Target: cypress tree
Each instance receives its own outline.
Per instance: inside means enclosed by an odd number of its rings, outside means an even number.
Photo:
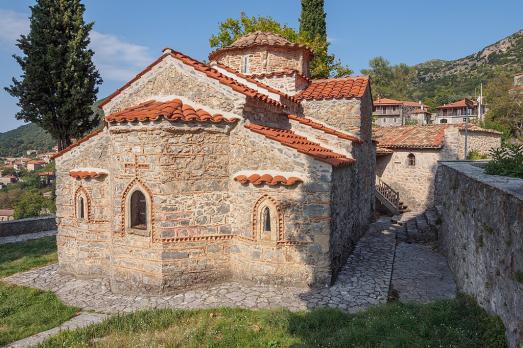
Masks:
[[[324,0],[302,0],[301,3],[302,8],[301,12],[300,25],[300,32],[305,33],[311,38],[315,38],[318,36],[325,40],[327,39],[326,24],[326,15],[324,9]]]
[[[79,137],[99,124],[99,120],[93,117],[92,105],[96,101],[97,87],[102,81],[92,61],[94,53],[88,46],[90,42],[89,33],[94,23],[85,23],[83,17],[86,7],[78,0],[37,0],[36,4],[31,7],[30,34],[21,36],[17,44],[24,55],[13,55],[23,71],[20,80],[13,78],[11,87],[4,88],[13,96],[17,98],[21,111],[15,115],[17,119],[33,122],[46,129],[57,141],[60,150],[71,144],[73,138]]]

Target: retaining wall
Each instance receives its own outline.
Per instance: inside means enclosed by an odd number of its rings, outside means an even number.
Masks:
[[[442,223],[439,236],[440,247],[447,256],[449,265],[455,276],[458,287],[461,291],[475,297],[480,306],[501,318],[506,328],[506,336],[511,347],[523,347],[523,180],[514,178],[486,175],[483,169],[468,162],[441,162],[437,170],[435,185],[435,203],[441,215]]]
[[[0,237],[11,236],[54,230],[57,229],[55,215],[49,216],[6,221],[0,222]]]

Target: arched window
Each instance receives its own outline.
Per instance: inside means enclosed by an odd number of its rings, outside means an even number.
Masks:
[[[78,215],[79,219],[85,219],[85,208],[84,197],[82,196],[79,197],[78,208]]]
[[[440,122],[442,124],[446,124],[447,123],[447,119],[441,119]]]
[[[263,211],[263,216],[262,220],[263,232],[271,232],[271,216],[269,207],[265,207]]]
[[[245,74],[249,73],[249,57],[248,55],[244,55],[242,59],[242,63],[241,72]]]
[[[416,164],[416,159],[414,154],[410,153],[407,157],[407,162],[409,166],[415,166]]]
[[[130,201],[130,227],[136,229],[147,230],[147,203],[145,195],[141,191],[137,190],[132,193]]]

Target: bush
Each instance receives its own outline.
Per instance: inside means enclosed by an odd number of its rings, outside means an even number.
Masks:
[[[483,160],[488,158],[488,156],[480,153],[480,152],[476,150],[472,150],[468,152],[467,156],[467,160]]]
[[[507,144],[509,145],[504,145],[500,148],[491,150],[490,155],[492,159],[485,167],[485,173],[493,175],[498,175],[515,177],[523,179],[523,145]]]

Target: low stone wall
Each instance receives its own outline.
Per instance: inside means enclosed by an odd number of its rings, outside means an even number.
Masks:
[[[0,237],[11,236],[54,230],[57,228],[55,216],[47,216],[43,217],[31,218],[0,222]]]
[[[437,172],[435,186],[435,203],[441,214],[442,223],[439,236],[440,247],[448,257],[449,266],[455,275],[459,291],[472,295],[484,309],[499,316],[505,324],[507,338],[511,347],[523,347],[523,180],[505,177],[486,175],[483,169],[468,162],[440,162]]]

